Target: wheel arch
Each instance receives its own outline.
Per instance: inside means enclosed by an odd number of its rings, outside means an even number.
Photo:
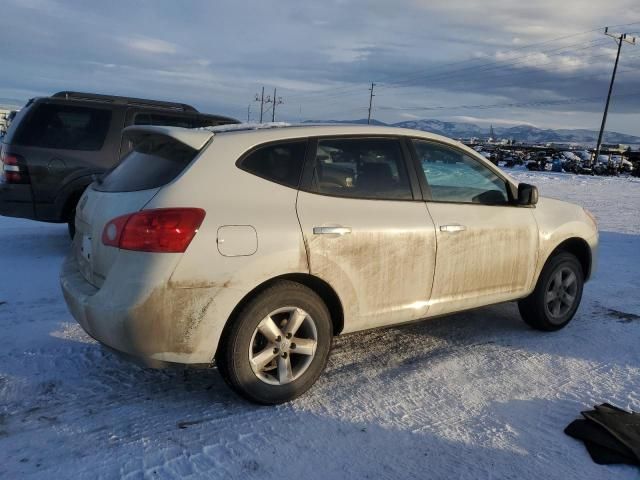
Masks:
[[[77,204],[87,186],[83,188],[79,188],[69,193],[63,205],[62,212],[62,216],[63,220],[72,221],[74,220],[69,216]]]
[[[311,274],[299,273],[290,273],[274,277],[264,282],[257,286],[243,297],[233,310],[227,319],[220,338],[219,343],[221,343],[233,321],[243,308],[250,300],[276,282],[282,280],[286,280],[298,283],[309,288],[317,294],[323,301],[328,308],[333,326],[333,332],[334,336],[339,335],[343,329],[344,325],[344,313],[342,303],[339,297],[333,288],[325,281]]]
[[[555,255],[561,252],[565,252],[573,254],[578,260],[583,270],[585,283],[590,278],[592,270],[592,253],[591,248],[585,240],[579,237],[571,237],[563,241],[558,245],[554,249],[546,258],[544,265]]]
[[[61,220],[66,221],[70,220],[68,217],[86,189],[93,181],[93,174],[89,175],[84,175],[69,182],[58,192],[55,202]]]

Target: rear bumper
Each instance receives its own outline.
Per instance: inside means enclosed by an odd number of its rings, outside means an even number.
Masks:
[[[76,320],[89,335],[105,346],[141,364],[155,368],[165,367],[171,364],[184,364],[199,366],[211,364],[215,350],[215,343],[208,351],[198,347],[201,343],[200,333],[206,317],[211,313],[214,293],[213,288],[178,289],[170,287],[169,279],[179,259],[180,254],[164,254],[158,255],[121,251],[109,274],[99,289],[83,278],[73,250],[65,260],[61,273],[61,286],[67,306]]]
[[[9,184],[0,182],[0,215],[5,216],[30,219],[36,219],[31,188],[30,184]]]

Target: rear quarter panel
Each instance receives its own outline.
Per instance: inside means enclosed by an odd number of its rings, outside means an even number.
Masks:
[[[191,363],[203,363],[212,359],[226,321],[240,301],[257,286],[274,277],[288,273],[309,273],[307,255],[295,208],[298,190],[271,182],[241,170],[234,163],[245,152],[262,141],[260,135],[249,136],[226,134],[215,137],[190,168],[171,184],[163,188],[145,208],[186,207],[197,207],[205,209],[206,217],[196,236],[173,272],[166,288],[171,289],[173,298],[184,297],[184,302],[200,306],[200,314],[191,316],[190,334],[189,357]],[[252,255],[222,256],[217,247],[217,233],[221,226],[244,225],[253,227],[257,235],[257,250]]]

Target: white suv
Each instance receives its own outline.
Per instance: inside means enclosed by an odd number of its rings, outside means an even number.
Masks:
[[[215,128],[206,130],[143,126],[125,129],[126,156],[120,165],[86,190],[77,207],[75,247],[63,266],[61,281],[66,301],[75,318],[91,336],[112,349],[156,367],[174,363],[217,367],[228,384],[249,400],[269,404],[288,401],[303,393],[316,381],[325,366],[334,335],[417,320],[516,299],[523,319],[539,330],[556,330],[568,324],[579,306],[584,281],[592,274],[598,239],[596,221],[582,207],[538,196],[536,187],[514,181],[480,155],[456,141],[419,131],[354,125]]]

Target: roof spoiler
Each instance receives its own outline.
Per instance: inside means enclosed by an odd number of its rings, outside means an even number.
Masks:
[[[52,95],[51,98],[59,98],[88,101],[136,106],[151,107],[159,108],[196,113],[199,111],[190,105],[182,103],[153,100],[136,98],[110,95],[69,91],[61,91]]]
[[[201,150],[214,135],[213,132],[206,130],[182,128],[183,127],[160,126],[140,125],[126,127],[123,131],[123,134],[141,133],[163,135],[171,138],[198,151]]]

